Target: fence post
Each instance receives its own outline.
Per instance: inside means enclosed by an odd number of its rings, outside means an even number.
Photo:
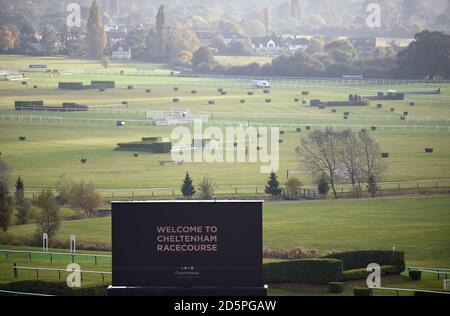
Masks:
[[[18,278],[18,272],[17,265],[15,262],[13,265],[13,272],[14,278]]]

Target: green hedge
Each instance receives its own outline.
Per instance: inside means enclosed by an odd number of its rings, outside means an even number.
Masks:
[[[330,282],[340,281],[343,277],[342,270],[342,263],[340,260],[330,259],[309,259],[307,260],[299,260],[278,262],[265,264],[263,269],[264,273],[264,281],[270,283],[281,283],[285,282],[313,284],[327,284]]]
[[[357,251],[332,254],[322,258],[342,260],[343,264],[343,269],[346,270],[365,269],[369,264],[374,263],[378,264],[381,266],[396,266],[396,273],[402,273],[405,269],[405,256],[403,252],[393,251],[380,251],[367,250],[363,251]]]
[[[37,280],[33,281],[22,281],[9,283],[1,286],[0,289],[3,290],[15,292],[20,292],[51,295],[62,296],[106,296],[106,292],[107,286],[105,285],[75,289],[68,288],[66,284],[61,282],[52,282],[40,281]],[[15,296],[13,295],[0,292],[0,296]]]
[[[366,268],[362,268],[364,269],[359,269],[347,270],[343,272],[343,276],[344,276],[343,280],[345,281],[354,280],[358,280],[367,278],[370,273]],[[382,275],[386,275],[399,274],[398,267],[396,266],[380,266],[381,268],[381,273]]]

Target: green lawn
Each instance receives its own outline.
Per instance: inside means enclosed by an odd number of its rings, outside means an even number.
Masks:
[[[406,251],[407,264],[440,268],[450,268],[450,246],[448,242],[450,234],[450,197],[427,197],[363,200],[322,201],[287,203],[267,203],[264,208],[264,247],[303,247],[317,249],[326,255],[327,251],[343,251],[363,249],[392,249],[393,245],[398,250]],[[64,221],[56,238],[64,242],[70,234],[76,234],[79,242],[87,246],[99,244],[110,245],[111,228],[110,217],[91,220]],[[9,233],[18,238],[29,239],[34,231],[34,225],[13,226]]]

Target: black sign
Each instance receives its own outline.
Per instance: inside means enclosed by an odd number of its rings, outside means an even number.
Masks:
[[[230,201],[217,201],[211,202],[193,201],[161,202],[114,202],[112,206],[113,280],[113,287],[262,287],[262,202]]]

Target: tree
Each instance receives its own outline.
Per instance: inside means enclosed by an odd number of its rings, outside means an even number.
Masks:
[[[0,156],[0,182],[8,183],[9,175],[11,170],[10,168],[2,158]]]
[[[198,50],[194,52],[192,60],[192,64],[194,68],[204,63],[207,64],[214,64],[215,62],[214,55],[211,50],[210,48],[202,46]]]
[[[331,186],[335,200],[338,196],[335,186],[337,181],[339,166],[340,168],[339,153],[339,145],[340,137],[339,133],[330,128],[326,128],[325,131],[314,131],[301,141],[301,146],[297,148],[297,152],[300,156],[303,162],[307,167],[313,177],[325,177]]]
[[[74,184],[74,182],[69,178],[65,175],[61,175],[58,179],[54,185],[57,193],[56,199],[60,205],[68,204],[69,203],[71,191]]]
[[[271,24],[271,20],[270,9],[267,7],[265,7],[263,11],[264,16],[264,20],[265,34],[268,35],[269,35],[270,28]]]
[[[11,224],[11,220],[14,209],[14,202],[12,197],[10,196],[7,183],[3,181],[0,181],[0,227],[3,231],[7,231],[9,227]]]
[[[20,225],[27,224],[31,215],[32,207],[31,203],[26,199],[25,198],[25,190],[24,183],[20,176],[19,176],[16,182],[15,202],[16,210],[17,210],[16,217],[16,221],[18,225]]]
[[[60,211],[55,198],[50,190],[42,191],[33,203],[38,210],[36,214],[37,233],[40,235],[47,233],[49,237],[54,236],[58,230],[60,226]]]
[[[209,176],[205,176],[200,183],[199,186],[200,199],[203,200],[212,200],[214,197],[214,188],[215,184],[214,180],[210,177]]]
[[[301,188],[303,185],[303,184],[300,180],[295,177],[291,177],[285,184],[286,190],[287,195],[291,198],[298,198]]]
[[[354,59],[356,56],[356,52],[355,50],[349,42],[345,40],[338,40],[340,41],[335,41],[330,43],[325,46],[325,49],[332,58],[336,61],[341,63],[345,63],[350,61]]]
[[[361,166],[362,150],[361,145],[357,136],[350,129],[344,130],[341,135],[341,143],[339,147],[340,158],[342,165],[342,169],[345,177],[349,179],[352,185],[353,193],[359,196],[360,192],[361,184],[360,186],[362,175]]]
[[[14,32],[8,25],[4,25],[0,27],[0,50],[5,51],[14,49],[16,45],[16,37]]]
[[[107,42],[106,33],[102,22],[98,4],[97,0],[94,0],[92,5],[87,23],[86,38],[86,44],[88,56],[92,58],[101,59],[104,55],[104,50],[106,46]]]
[[[193,182],[189,175],[189,173],[186,173],[186,177],[184,178],[181,190],[182,193],[185,198],[190,199],[195,195],[196,191],[193,185]]]
[[[407,48],[399,52],[397,58],[397,62],[401,72],[404,77],[415,78],[419,79],[428,78],[432,79],[436,77],[450,78],[450,36],[441,32],[436,32],[424,31],[415,35],[415,39]]]
[[[278,196],[282,193],[282,189],[280,188],[280,184],[278,180],[277,176],[275,172],[272,172],[269,177],[268,181],[265,187],[265,192],[266,194],[270,194],[274,200]]]
[[[46,55],[53,55],[57,53],[58,49],[58,38],[57,33],[53,26],[49,25],[47,25],[44,30],[43,35],[43,43],[44,51]]]
[[[374,190],[374,186],[383,173],[387,168],[386,164],[383,162],[380,147],[366,130],[361,130],[358,135],[360,143],[361,149],[361,172],[367,184],[370,194],[374,197],[376,193],[376,190]]]
[[[319,194],[326,196],[328,193],[330,189],[330,185],[328,181],[326,176],[322,175],[317,180],[317,186]]]
[[[161,5],[158,10],[156,18],[156,43],[157,55],[160,59],[164,59],[163,58],[166,48],[167,28],[164,8],[164,5]]]
[[[378,185],[376,179],[373,175],[371,175],[368,180],[367,185],[368,192],[370,193],[372,197],[376,197],[375,196],[378,190]]]
[[[82,181],[78,184],[74,184],[71,189],[69,201],[72,208],[79,210],[84,211],[88,218],[92,218],[95,210],[103,205],[102,196],[97,192],[94,183],[86,183]]]

